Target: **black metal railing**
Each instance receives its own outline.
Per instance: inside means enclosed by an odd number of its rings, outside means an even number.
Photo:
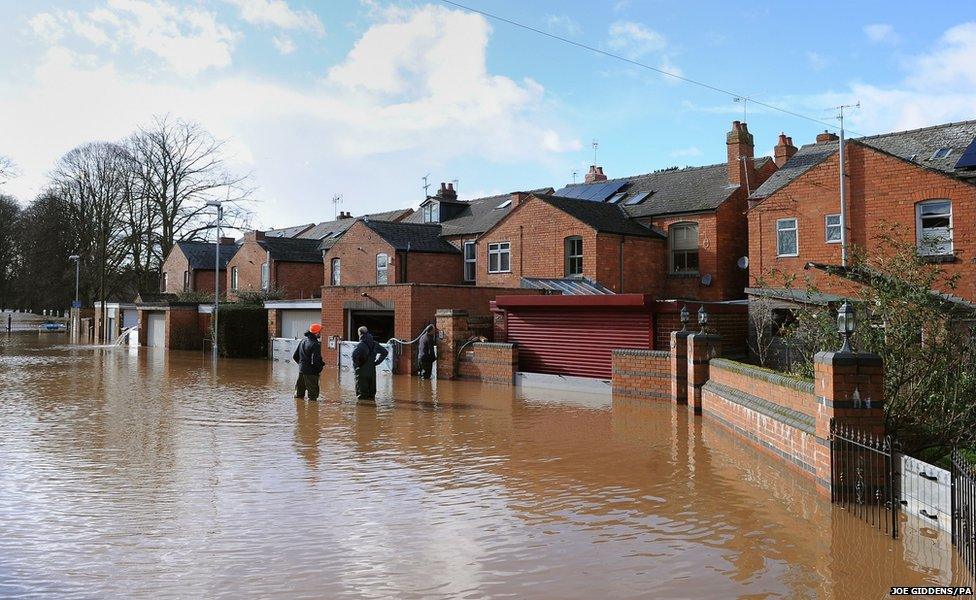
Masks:
[[[953,450],[951,457],[951,464],[950,473],[951,477],[952,541],[953,545],[972,574],[976,578],[976,468],[957,450]]]
[[[892,440],[890,436],[879,436],[853,427],[832,422],[830,442],[831,454],[831,501],[848,511],[896,539],[898,532],[898,516],[899,502]]]

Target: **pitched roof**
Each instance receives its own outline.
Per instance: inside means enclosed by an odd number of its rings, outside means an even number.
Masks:
[[[944,124],[924,128],[850,139],[848,142],[862,144],[893,156],[916,163],[921,167],[938,171],[951,176],[961,178],[971,177],[971,173],[956,170],[955,165],[962,153],[976,138],[976,120]],[[778,191],[836,152],[839,144],[835,141],[805,145],[752,194],[751,198],[765,198]],[[949,148],[949,155],[936,159],[933,154],[942,148]]]
[[[352,217],[319,223],[297,237],[305,239],[312,239],[320,241],[320,249],[326,250],[332,246],[337,240],[356,220]],[[363,215],[371,220],[382,221],[399,221],[414,211],[408,208]]]
[[[314,222],[306,224],[282,228],[265,230],[265,237],[298,237],[302,234],[315,226]]]
[[[189,267],[193,269],[213,270],[215,261],[215,244],[206,242],[187,242],[185,241],[176,243],[187,259]],[[235,243],[233,244],[220,244],[220,268],[225,269],[229,261],[237,252],[239,245]]]
[[[442,233],[440,224],[431,224],[379,221],[374,221],[370,219],[362,219],[362,223],[390,244],[395,250],[404,251],[460,254],[460,250],[449,243],[441,237]]]
[[[300,262],[321,263],[323,259],[322,251],[320,250],[318,241],[298,238],[266,238],[256,241],[259,245],[270,253],[273,260],[287,262]]]
[[[618,204],[612,204],[536,193],[535,197],[592,227],[599,232],[635,236],[664,238],[662,234],[642,225],[631,219],[622,206]]]
[[[513,192],[464,201],[452,202],[455,206],[460,206],[458,213],[440,222],[443,236],[476,235],[483,233],[491,228],[511,211],[513,205],[501,206],[510,199]],[[419,210],[406,218],[403,222],[423,223],[423,214]],[[542,188],[525,192],[530,194],[551,193],[553,188]]]

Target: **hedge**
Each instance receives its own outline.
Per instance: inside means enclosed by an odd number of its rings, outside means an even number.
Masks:
[[[219,339],[219,352],[221,356],[233,358],[267,358],[268,352],[268,313],[264,306],[243,304],[224,304],[219,306],[217,319]]]

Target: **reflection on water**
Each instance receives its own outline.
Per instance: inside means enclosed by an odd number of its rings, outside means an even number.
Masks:
[[[553,392],[522,393],[509,387],[397,378],[382,388],[376,405],[356,403],[349,373],[324,373],[322,402],[313,403],[292,399],[292,366],[258,361],[222,361],[215,370],[206,355],[121,348],[45,346],[35,336],[0,337],[0,596],[43,595],[60,598],[135,597],[483,598],[488,597],[616,598],[639,597],[882,597],[891,585],[942,585],[967,582],[940,538],[893,542],[819,499],[812,488],[710,424],[663,404],[654,406]]]

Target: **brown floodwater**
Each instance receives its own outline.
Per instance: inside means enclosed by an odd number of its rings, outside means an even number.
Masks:
[[[397,377],[381,386],[376,405],[356,403],[349,373],[324,372],[322,399],[316,403],[292,399],[293,366],[262,361],[221,360],[215,369],[205,354],[65,345],[63,336],[0,335],[0,597],[106,598],[293,598],[879,598],[893,585],[962,585],[970,582],[942,535],[911,528],[896,542],[820,499],[812,487],[713,424],[665,404],[650,406],[593,395]]]

